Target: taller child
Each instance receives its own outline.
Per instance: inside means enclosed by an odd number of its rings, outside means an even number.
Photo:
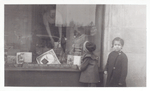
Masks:
[[[126,80],[128,64],[128,59],[126,55],[122,50],[124,44],[124,40],[118,37],[117,37],[112,41],[112,45],[113,51],[109,54],[107,62],[104,73],[107,74],[107,79],[106,86],[109,87],[126,87]]]

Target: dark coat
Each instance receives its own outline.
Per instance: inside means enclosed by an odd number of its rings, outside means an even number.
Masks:
[[[81,64],[81,71],[80,80],[78,81],[85,83],[98,83],[100,81],[99,77],[98,64],[98,60],[97,59],[99,58],[92,53],[87,53],[89,54],[85,54],[83,57]]]
[[[122,52],[118,52],[114,51],[109,54],[105,70],[107,71],[107,79],[106,86],[109,87],[121,87],[119,86],[123,87],[126,86],[126,80],[125,82],[127,74],[127,70],[128,60],[126,54]],[[119,83],[123,84],[121,85],[117,84]]]

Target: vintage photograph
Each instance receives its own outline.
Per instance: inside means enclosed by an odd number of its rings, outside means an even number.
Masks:
[[[132,4],[4,4],[4,87],[72,87],[146,87],[147,76],[146,75],[146,34],[147,30],[146,23],[146,5]]]

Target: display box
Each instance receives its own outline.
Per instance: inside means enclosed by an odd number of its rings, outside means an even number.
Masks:
[[[32,62],[32,53],[30,52],[18,52],[16,56],[16,62],[17,64],[30,63]]]
[[[77,65],[80,66],[81,64],[81,56],[69,55],[67,57],[67,64]]]
[[[37,57],[36,60],[38,64],[61,64],[56,55],[53,49],[50,50]]]

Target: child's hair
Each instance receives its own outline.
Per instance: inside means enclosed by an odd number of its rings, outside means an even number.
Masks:
[[[91,42],[87,42],[85,46],[88,51],[91,52],[95,51],[96,49],[96,45],[95,44]]]
[[[114,41],[119,41],[123,47],[124,45],[124,40],[119,37],[117,37],[113,39],[112,44],[112,49],[114,46]]]

